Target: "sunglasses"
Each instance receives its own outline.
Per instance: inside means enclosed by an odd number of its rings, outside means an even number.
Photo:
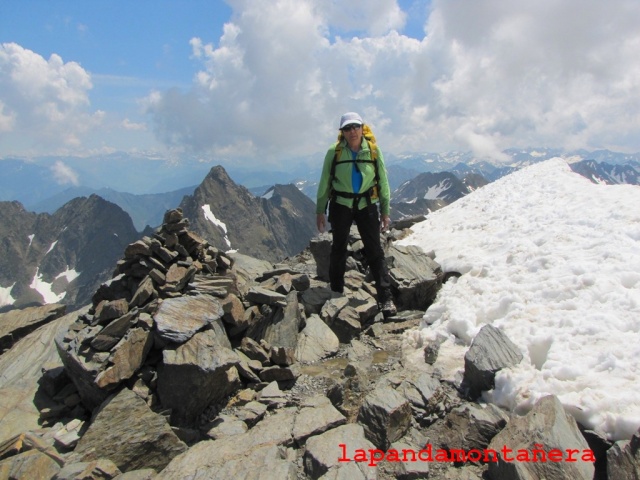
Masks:
[[[357,124],[350,124],[342,128],[343,133],[344,132],[348,132],[352,130],[357,129],[361,127],[361,125]]]

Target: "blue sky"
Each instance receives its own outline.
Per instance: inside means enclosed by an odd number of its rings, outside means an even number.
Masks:
[[[192,60],[189,42],[195,36],[209,42],[217,40],[222,33],[223,24],[230,19],[231,8],[222,1],[193,0],[185,2],[175,1],[86,1],[28,0],[24,2],[0,1],[0,42],[14,42],[47,58],[54,54],[60,55],[64,61],[75,61],[92,74],[97,93],[126,87],[143,96],[151,88],[188,88],[197,67]],[[92,97],[92,104],[97,108],[109,109],[118,99],[118,93],[106,93],[104,98]],[[124,103],[130,102],[132,98],[127,98]]]
[[[390,152],[470,150],[480,156],[500,160],[504,148],[531,146],[620,150],[634,152],[640,151],[640,32],[640,3],[633,0],[547,0],[543,2],[484,0],[354,0],[348,3],[335,0],[125,1],[0,0],[0,156],[83,155],[120,151],[175,156],[191,154],[219,162],[280,162],[287,158],[305,158],[322,152],[335,135],[337,119],[343,111],[356,110],[373,126],[383,148]]]

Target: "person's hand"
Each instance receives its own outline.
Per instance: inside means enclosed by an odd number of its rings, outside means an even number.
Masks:
[[[323,233],[325,229],[326,223],[325,215],[323,214],[317,214],[317,228],[320,233]]]
[[[390,223],[390,219],[389,215],[382,215],[381,218],[380,224],[380,228],[381,232],[384,232],[388,230]]]

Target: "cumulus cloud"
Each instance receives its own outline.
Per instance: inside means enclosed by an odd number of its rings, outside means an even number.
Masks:
[[[266,160],[322,151],[335,134],[340,113],[351,110],[359,111],[373,127],[384,149],[391,152],[466,149],[500,160],[502,148],[536,146],[640,150],[640,56],[636,55],[640,46],[640,3],[633,0],[549,0],[541,3],[528,0],[433,0],[425,20],[425,35],[415,39],[399,33],[407,19],[395,0],[339,2],[331,0],[230,0],[234,13],[217,42],[212,45],[194,37],[191,42],[193,58],[202,64],[189,91],[155,92],[146,100],[156,134],[168,145],[239,157],[259,155]]]
[[[5,43],[0,45],[0,135],[27,138],[29,143],[46,145],[53,148],[79,146],[83,134],[102,120],[103,112],[90,113],[88,93],[92,87],[90,76],[80,65],[74,62],[65,63],[59,55],[54,54],[47,60],[33,51],[24,48],[14,43]]]
[[[56,161],[50,168],[51,172],[56,182],[61,185],[65,185],[70,184],[75,186],[79,186],[79,178],[77,173],[70,167],[61,161]]]

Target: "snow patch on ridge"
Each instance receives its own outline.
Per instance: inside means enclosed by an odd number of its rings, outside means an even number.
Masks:
[[[231,243],[228,237],[227,232],[227,228],[225,223],[217,219],[211,210],[210,205],[206,204],[201,207],[204,213],[205,218],[212,223],[223,230],[224,234],[225,234],[224,239],[228,247],[231,248]]]
[[[8,305],[12,305],[15,303],[15,299],[11,296],[11,291],[15,285],[15,281],[11,286],[4,288],[6,287],[0,287],[0,307]]]

